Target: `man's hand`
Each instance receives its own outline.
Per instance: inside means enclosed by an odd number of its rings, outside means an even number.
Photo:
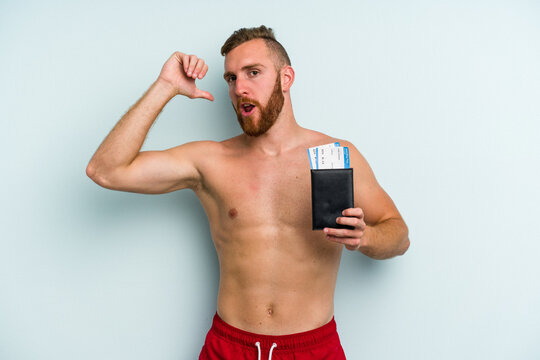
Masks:
[[[184,95],[190,98],[204,98],[213,101],[214,97],[208,92],[198,89],[195,83],[195,79],[201,79],[206,75],[208,68],[203,59],[201,59],[194,55],[189,55],[179,52],[174,52],[164,65],[158,78],[158,81],[162,81],[172,86],[176,94]]]
[[[347,229],[325,228],[323,230],[328,240],[344,244],[348,250],[357,250],[361,247],[366,245],[363,237],[367,226],[364,220],[364,214],[362,208],[349,208],[342,212],[343,217],[337,217],[336,222],[341,225],[346,225],[354,227],[354,230]]]

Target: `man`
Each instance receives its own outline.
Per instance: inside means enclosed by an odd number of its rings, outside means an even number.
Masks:
[[[271,29],[262,27],[237,30],[221,48],[225,59],[225,77],[233,106],[244,133],[222,142],[202,141],[189,143],[163,151],[140,151],[149,129],[167,102],[177,95],[213,100],[213,95],[197,88],[195,81],[204,77],[209,69],[204,61],[196,56],[175,52],[165,63],[157,79],[147,92],[122,118],[100,146],[87,167],[87,174],[98,184],[109,189],[142,193],[165,193],[189,187],[196,193],[207,215],[220,266],[220,279],[216,314],[199,359],[257,359],[262,355],[282,359],[344,359],[344,355],[336,331],[333,302],[336,279],[343,247],[377,259],[384,259],[403,254],[409,246],[408,230],[393,202],[378,184],[367,162],[351,143],[300,127],[294,117],[290,94],[295,75],[286,52],[275,38]],[[322,231],[312,231],[311,224],[310,169],[306,148],[337,141],[350,148],[351,165],[354,169],[355,208],[345,209],[336,223],[353,226],[355,230],[327,228]]]

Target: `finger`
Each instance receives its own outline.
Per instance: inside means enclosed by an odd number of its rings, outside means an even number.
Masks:
[[[171,55],[171,59],[173,57],[179,62],[177,63],[183,64],[183,59],[185,55],[185,54],[182,53],[178,51],[176,51]]]
[[[191,76],[191,74],[197,62],[197,57],[194,55],[183,54],[182,60],[183,68],[184,66],[184,71],[186,75]]]
[[[197,88],[194,93],[193,98],[203,98],[212,101],[214,101],[214,98],[212,94],[208,92],[201,90]]]
[[[199,79],[202,79],[206,74],[208,70],[208,65],[206,64],[204,64],[203,68],[200,74],[199,75]]]
[[[189,77],[193,77],[193,71],[194,71],[199,60],[196,55],[191,55],[189,61],[189,65],[188,67],[187,74]]]
[[[361,247],[361,243],[356,244],[358,245],[353,245],[345,244],[345,247],[349,250],[353,251],[357,250]]]
[[[199,58],[196,64],[195,68],[192,75],[193,78],[198,78],[205,64],[204,60]]]
[[[187,75],[188,72],[190,60],[190,55],[184,54],[181,53],[181,62],[183,66],[184,71]]]
[[[361,245],[361,240],[357,238],[343,238],[331,236],[327,236],[326,238],[331,241],[345,245],[347,249],[351,250],[358,249]]]
[[[364,230],[366,226],[365,222],[363,220],[356,217],[338,217],[335,222],[341,225],[346,225],[351,226],[357,229]]]
[[[328,228],[324,228],[323,230],[325,234],[330,236],[341,237],[341,238],[346,237],[353,238],[357,237],[356,233],[354,230],[344,229]]]
[[[342,211],[342,213],[343,216],[348,216],[352,217],[363,218],[364,216],[363,210],[360,208],[349,208]]]

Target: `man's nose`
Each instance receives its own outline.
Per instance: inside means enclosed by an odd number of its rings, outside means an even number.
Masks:
[[[235,94],[240,97],[249,95],[248,94],[248,86],[247,82],[242,79],[238,79],[238,77],[235,82]]]

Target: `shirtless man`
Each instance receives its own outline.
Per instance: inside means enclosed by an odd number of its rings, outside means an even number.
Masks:
[[[300,127],[294,117],[290,94],[295,74],[285,51],[267,27],[237,30],[221,48],[225,59],[225,78],[233,106],[244,133],[222,142],[201,141],[184,144],[164,151],[140,151],[148,131],[166,104],[176,95],[213,100],[213,95],[197,88],[196,81],[206,75],[208,67],[200,57],[176,52],[166,61],[157,79],[141,99],[124,115],[99,147],[87,167],[87,175],[99,185],[113,190],[157,194],[189,188],[196,193],[207,215],[220,266],[220,277],[216,316],[201,353],[201,359],[255,359],[263,353],[270,358],[343,359],[344,355],[335,330],[333,297],[342,250],[358,251],[375,259],[385,259],[404,254],[409,245],[408,229],[391,199],[378,184],[368,163],[350,142]],[[313,231],[311,225],[310,167],[306,148],[338,141],[350,149],[351,166],[354,170],[354,208],[344,210],[336,223],[354,226],[354,230],[326,228],[322,231]]]

